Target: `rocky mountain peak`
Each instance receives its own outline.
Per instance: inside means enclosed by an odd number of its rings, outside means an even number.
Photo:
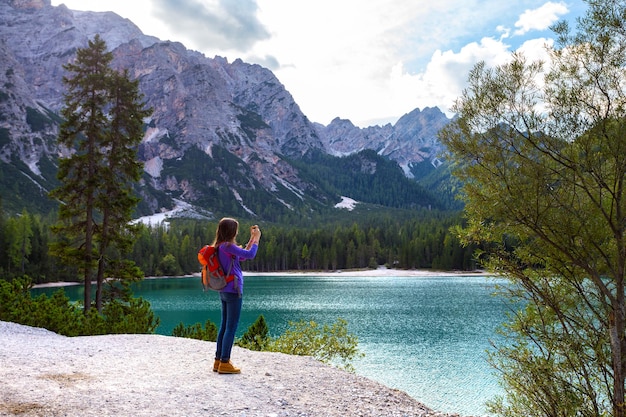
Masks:
[[[395,125],[373,126],[363,129],[357,128],[348,120],[336,118],[327,126],[317,125],[319,135],[323,138],[327,151],[332,154],[339,155],[349,154],[364,149],[371,149],[376,151],[380,154],[398,162],[407,176],[412,177],[412,167],[425,161],[429,162],[435,167],[439,165],[439,156],[443,149],[437,137],[437,132],[450,121],[438,108],[425,108],[424,110],[416,109],[402,116]]]
[[[303,178],[290,160],[301,158],[310,151],[317,150],[335,155],[346,155],[370,149],[397,161],[410,177],[412,164],[432,159],[440,148],[436,138],[436,130],[448,121],[438,109],[416,110],[402,117],[396,125],[377,126],[361,129],[348,120],[336,118],[327,127],[311,123],[290,94],[269,69],[237,59],[231,63],[223,57],[209,58],[176,42],[164,41],[144,34],[131,21],[111,12],[72,11],[63,5],[54,8],[48,0],[11,0],[0,3],[0,162],[11,166],[36,183],[43,195],[54,181],[54,162],[58,155],[55,142],[59,121],[57,116],[63,106],[65,65],[74,59],[76,50],[87,46],[98,33],[114,56],[112,67],[128,70],[132,78],[138,80],[147,107],[154,109],[139,151],[146,173],[142,191],[145,211],[158,211],[180,201],[205,208],[215,204],[215,195],[224,200],[230,198],[252,215],[272,204],[291,210],[317,187]],[[256,200],[257,210],[247,206],[246,198]],[[326,196],[315,195],[316,204],[325,203]]]
[[[16,9],[22,9],[26,10],[31,9],[41,9],[47,6],[51,6],[51,0],[9,0],[9,4]]]

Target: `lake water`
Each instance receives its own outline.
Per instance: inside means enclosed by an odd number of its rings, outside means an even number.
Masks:
[[[239,330],[239,336],[263,313],[273,337],[287,329],[288,321],[313,320],[321,324],[333,324],[339,316],[347,321],[349,330],[359,338],[359,349],[366,355],[353,363],[357,373],[403,391],[435,410],[470,415],[485,415],[485,401],[502,392],[486,359],[486,351],[490,349],[490,339],[495,339],[495,328],[504,321],[507,308],[503,300],[492,295],[496,284],[502,284],[504,280],[480,276],[387,277],[349,277],[340,274],[330,277],[296,276],[246,276],[243,310]],[[180,321],[188,325],[209,319],[218,325],[220,316],[218,293],[201,291],[199,278],[146,279],[134,287],[135,295],[147,299],[162,322],[156,333],[168,335]],[[65,291],[71,299],[82,300],[82,287],[67,287]]]

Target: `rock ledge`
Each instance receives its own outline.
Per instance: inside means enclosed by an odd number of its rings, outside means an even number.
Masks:
[[[402,392],[370,380],[323,364],[312,358],[265,352],[254,352],[235,347],[232,361],[243,369],[240,375],[222,375],[212,372],[214,343],[159,335],[112,335],[69,338],[41,329],[0,321],[0,416],[197,416],[338,417],[353,416],[418,417],[443,417],[452,415],[435,412]]]

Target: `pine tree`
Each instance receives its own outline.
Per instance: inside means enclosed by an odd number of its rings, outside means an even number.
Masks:
[[[149,114],[143,107],[136,83],[129,81],[127,73],[119,74],[111,69],[110,64],[113,58],[104,41],[97,34],[86,48],[77,50],[76,62],[64,66],[70,75],[63,79],[66,86],[65,105],[61,113],[65,120],[61,127],[58,139],[59,144],[65,152],[65,157],[60,160],[58,175],[61,185],[50,194],[60,201],[59,220],[53,229],[59,237],[52,250],[67,263],[77,266],[82,273],[85,287],[84,296],[84,311],[89,311],[91,304],[91,284],[97,267],[97,308],[102,309],[102,286],[106,272],[113,270],[125,277],[139,275],[133,265],[119,259],[114,262],[108,258],[109,251],[127,251],[131,241],[127,225],[137,201],[132,192],[132,184],[139,179],[140,167],[136,160],[135,149],[142,136],[143,118]]]
[[[257,319],[246,331],[237,342],[237,345],[255,351],[262,351],[266,350],[271,339],[269,335],[269,328],[263,315],[260,315]]]
[[[98,189],[103,186],[102,179],[99,175],[100,165],[104,159],[101,150],[108,121],[104,112],[105,107],[108,102],[107,80],[111,73],[109,66],[113,55],[106,51],[106,43],[97,36],[90,42],[87,49],[78,49],[76,63],[67,64],[64,68],[74,76],[63,80],[68,89],[65,99],[65,106],[61,113],[65,120],[61,127],[58,139],[59,145],[64,146],[68,156],[60,160],[57,176],[62,185],[50,194],[61,201],[59,213],[59,223],[52,229],[61,236],[53,250],[68,264],[75,263],[83,274],[84,286],[84,308],[86,313],[91,305],[91,283],[93,279],[94,260],[96,256],[93,245],[95,214],[95,201]]]
[[[132,212],[139,200],[133,193],[133,186],[140,178],[142,167],[136,156],[136,148],[143,137],[143,119],[149,116],[152,111],[143,109],[138,81],[131,81],[126,70],[123,74],[113,73],[110,78],[110,93],[111,109],[109,113],[110,125],[103,144],[106,150],[107,158],[100,174],[104,180],[104,189],[99,193],[96,206],[102,216],[99,237],[96,307],[101,312],[103,299],[103,285],[106,272],[112,273],[121,283],[126,284],[131,280],[139,280],[142,276],[141,271],[121,259],[119,255],[115,257],[110,256],[109,252],[115,249],[123,254],[130,251],[135,235],[136,228],[130,224]]]
[[[29,255],[31,254],[32,246],[31,240],[33,235],[32,226],[32,219],[26,210],[23,210],[21,216],[10,219],[8,223],[11,231],[10,236],[11,240],[8,252],[13,264],[19,267],[19,272],[24,275],[25,272],[25,266]]]

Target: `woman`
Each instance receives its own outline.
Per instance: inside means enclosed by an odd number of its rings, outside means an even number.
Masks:
[[[222,374],[232,374],[241,373],[240,369],[234,366],[230,360],[231,351],[233,345],[242,307],[243,277],[240,260],[251,259],[256,255],[261,234],[258,226],[251,226],[251,235],[245,249],[238,246],[236,240],[239,224],[234,218],[224,218],[219,221],[214,244],[218,250],[220,263],[226,274],[230,269],[230,274],[235,276],[234,280],[230,282],[219,293],[222,306],[221,324],[217,339],[217,345],[213,371]]]

